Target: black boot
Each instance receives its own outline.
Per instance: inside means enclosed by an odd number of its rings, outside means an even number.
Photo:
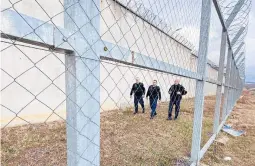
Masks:
[[[168,117],[167,120],[172,120],[172,118],[170,117]]]

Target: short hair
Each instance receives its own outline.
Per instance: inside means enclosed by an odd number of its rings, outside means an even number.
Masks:
[[[152,80],[155,81],[157,82],[157,80]]]

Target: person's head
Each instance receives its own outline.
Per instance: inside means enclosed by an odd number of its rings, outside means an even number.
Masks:
[[[177,78],[174,82],[175,85],[178,85],[180,82],[179,78],[178,80]]]
[[[157,80],[153,80],[153,85],[156,86],[157,84]]]
[[[139,83],[140,81],[139,77],[136,77],[136,83]]]

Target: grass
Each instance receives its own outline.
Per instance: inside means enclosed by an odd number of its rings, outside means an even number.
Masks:
[[[254,122],[255,116],[255,96],[251,94],[247,94],[242,97],[238,102],[227,122],[227,124],[231,124],[234,129],[243,130],[245,131],[245,134],[239,137],[235,137],[228,135],[225,133],[221,132],[218,137],[224,136],[229,138],[229,140],[225,146],[215,143],[209,149],[201,162],[207,163],[208,165],[219,166],[255,166],[255,120]],[[233,159],[230,161],[224,161],[223,158],[228,156]]]
[[[61,122],[56,122],[48,124],[34,124],[33,126],[29,125],[25,125],[16,127],[6,128],[2,130],[1,137],[1,164],[4,165],[16,166],[17,165],[40,165],[44,166],[57,165],[66,165],[66,140],[65,123]]]
[[[132,108],[127,108],[122,111],[110,111],[101,113],[101,166],[123,165],[142,166],[163,166],[176,165],[176,163],[184,163],[181,161],[190,155],[192,131],[193,119],[193,99],[185,99],[182,103],[180,119],[176,121],[166,121],[167,115],[168,103],[161,103],[158,109],[156,118],[152,120],[149,119],[149,108],[146,108],[146,114],[140,113],[136,115],[132,114]],[[40,165],[44,166],[59,165],[66,165],[66,130],[64,122],[54,122],[52,123],[20,126],[2,129],[1,152],[2,157],[1,164],[6,166],[21,165]],[[221,147],[217,145],[212,146],[207,153],[203,162],[212,165],[222,164],[222,157],[229,151],[237,151],[242,149],[248,161],[255,158],[254,156],[246,153],[244,149],[255,139],[252,135],[247,135],[247,139],[243,137],[234,138],[227,147]],[[215,97],[207,97],[205,101],[205,106],[203,122],[202,143],[204,145],[209,138],[212,131],[212,127]],[[239,107],[251,108],[253,107],[244,103],[238,103]],[[239,117],[234,113],[230,118],[235,120]],[[236,157],[241,153],[235,152]],[[247,131],[251,131],[248,125]],[[231,147],[235,144],[239,146]]]
[[[174,162],[180,155],[189,153],[190,146],[189,141],[191,137],[192,132],[190,127],[191,121],[186,121],[182,119],[178,121],[173,122],[166,121],[166,117],[158,111],[158,115],[153,121],[149,120],[149,113],[134,116],[130,113],[125,116],[121,113],[112,113],[111,115],[103,116],[101,120],[108,122],[113,122],[111,123],[103,123],[101,126],[101,143],[102,147],[101,156],[101,161],[102,165],[149,165],[147,164],[155,165],[165,163]],[[122,119],[122,122],[117,122],[113,123],[114,119]]]

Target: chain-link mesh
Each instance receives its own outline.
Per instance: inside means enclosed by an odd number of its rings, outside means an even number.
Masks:
[[[1,8],[1,97],[2,165],[73,165],[137,165],[178,164],[184,164],[183,157],[190,156],[192,134],[193,114],[196,106],[195,99],[197,94],[196,89],[197,81],[206,81],[204,89],[205,104],[212,124],[217,95],[216,90],[221,84],[218,77],[219,72],[220,36],[219,20],[213,32],[218,38],[210,35],[210,41],[219,45],[211,50],[209,45],[209,61],[205,60],[207,75],[206,79],[197,71],[200,43],[205,34],[200,34],[201,28],[208,25],[201,25],[202,0],[150,0],[146,1],[138,0],[53,0],[49,1],[41,0],[3,0]],[[245,1],[241,11],[231,25],[228,32],[230,41],[234,38],[241,25],[247,26],[247,16],[250,6],[250,1]],[[225,22],[237,2],[226,5],[224,1],[219,1],[220,6]],[[246,27],[241,36],[232,47],[236,52],[243,52],[244,47],[237,48],[243,41],[247,29]],[[242,87],[241,80],[231,86],[236,88],[234,101],[238,95],[238,88]],[[173,119],[180,112],[176,122],[166,121],[171,118],[169,112],[171,106]],[[232,72],[232,78],[238,79],[239,73]],[[139,94],[141,84],[145,90]],[[215,20],[219,13],[214,12]],[[219,58],[213,58],[215,52]],[[143,108],[143,102],[145,113],[141,115]],[[138,111],[135,103],[139,103]],[[157,115],[153,112],[155,106]],[[152,86],[154,82],[158,85]],[[232,62],[232,66],[237,65]]]

